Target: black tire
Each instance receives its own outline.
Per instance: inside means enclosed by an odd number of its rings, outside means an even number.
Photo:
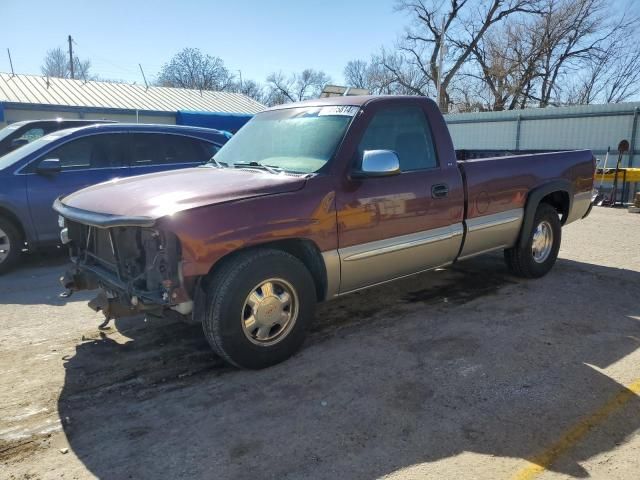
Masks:
[[[206,308],[202,323],[206,338],[216,353],[229,364],[242,368],[257,369],[268,367],[288,359],[300,348],[304,340],[307,328],[313,318],[316,300],[315,284],[309,271],[297,258],[285,252],[271,249],[258,249],[241,253],[222,263],[206,283]],[[243,316],[247,307],[245,303],[249,294],[254,291],[255,287],[271,279],[281,279],[292,288],[297,304],[297,315],[291,316],[296,319],[287,328],[282,330],[282,337],[273,344],[256,344],[259,340],[249,340],[250,334],[245,332]]]
[[[522,232],[523,235],[527,235],[526,241],[522,247],[519,239],[515,247],[509,249],[505,249],[504,254],[506,263],[510,271],[515,275],[525,278],[538,278],[543,276],[549,272],[555,263],[557,258],[561,242],[561,225],[557,211],[550,205],[542,202],[538,207],[535,214],[532,229],[528,232]],[[551,227],[552,239],[551,248],[547,255],[543,261],[537,261],[534,257],[534,251],[533,246],[534,240],[534,236],[537,230],[544,223]]]
[[[0,233],[0,245],[8,246],[8,255],[4,255],[0,254],[0,274],[2,274],[14,267],[20,258],[24,243],[21,233],[14,223],[7,219],[0,217]]]

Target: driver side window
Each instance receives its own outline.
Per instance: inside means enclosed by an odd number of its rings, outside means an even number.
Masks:
[[[437,167],[438,163],[430,130],[426,117],[422,109],[418,107],[412,106],[410,107],[394,107],[383,110],[375,114],[368,126],[358,147],[358,158],[361,158],[365,150],[392,150],[398,155],[401,172],[429,169]]]

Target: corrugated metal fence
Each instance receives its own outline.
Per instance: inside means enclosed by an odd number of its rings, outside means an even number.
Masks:
[[[445,116],[456,149],[495,149],[538,150],[591,149],[598,158],[602,159],[609,146],[615,157],[618,143],[624,138],[630,142],[630,152],[623,157],[623,166],[638,166],[640,162],[638,155],[640,148],[640,127],[638,118],[640,114],[640,103],[631,103],[538,109],[528,109],[516,111],[490,112],[462,114],[450,114]]]
[[[614,167],[617,159],[617,145],[623,139],[630,141],[630,150],[622,159],[622,166],[632,166],[636,167],[640,165],[640,102],[630,103],[537,109],[528,109],[516,111],[490,112],[462,114],[450,114],[445,116],[456,149],[492,149],[541,150],[590,149],[598,159],[598,166],[602,166],[607,149],[611,148],[608,165]],[[631,191],[636,192],[636,186],[632,185]]]

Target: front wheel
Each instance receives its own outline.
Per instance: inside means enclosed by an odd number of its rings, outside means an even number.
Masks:
[[[238,367],[256,369],[267,367],[283,361],[295,353],[303,343],[307,328],[313,317],[316,300],[316,294],[314,282],[307,268],[295,257],[285,252],[268,249],[262,249],[242,253],[224,262],[207,282],[207,303],[203,323],[204,333],[212,348],[227,362]]]
[[[505,261],[513,274],[526,278],[538,278],[548,273],[556,262],[561,242],[561,224],[556,210],[545,202],[538,206],[535,214],[532,231],[522,233],[528,237],[523,245],[519,240],[515,247],[504,250]]]
[[[0,218],[0,274],[4,273],[12,268],[18,261],[22,251],[23,242],[19,231],[13,223],[3,218]]]

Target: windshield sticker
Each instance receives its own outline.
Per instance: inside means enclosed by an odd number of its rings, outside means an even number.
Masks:
[[[329,116],[333,115],[346,116],[353,116],[359,111],[359,107],[347,105],[340,105],[336,106],[332,106],[322,107],[318,113],[318,116]]]

